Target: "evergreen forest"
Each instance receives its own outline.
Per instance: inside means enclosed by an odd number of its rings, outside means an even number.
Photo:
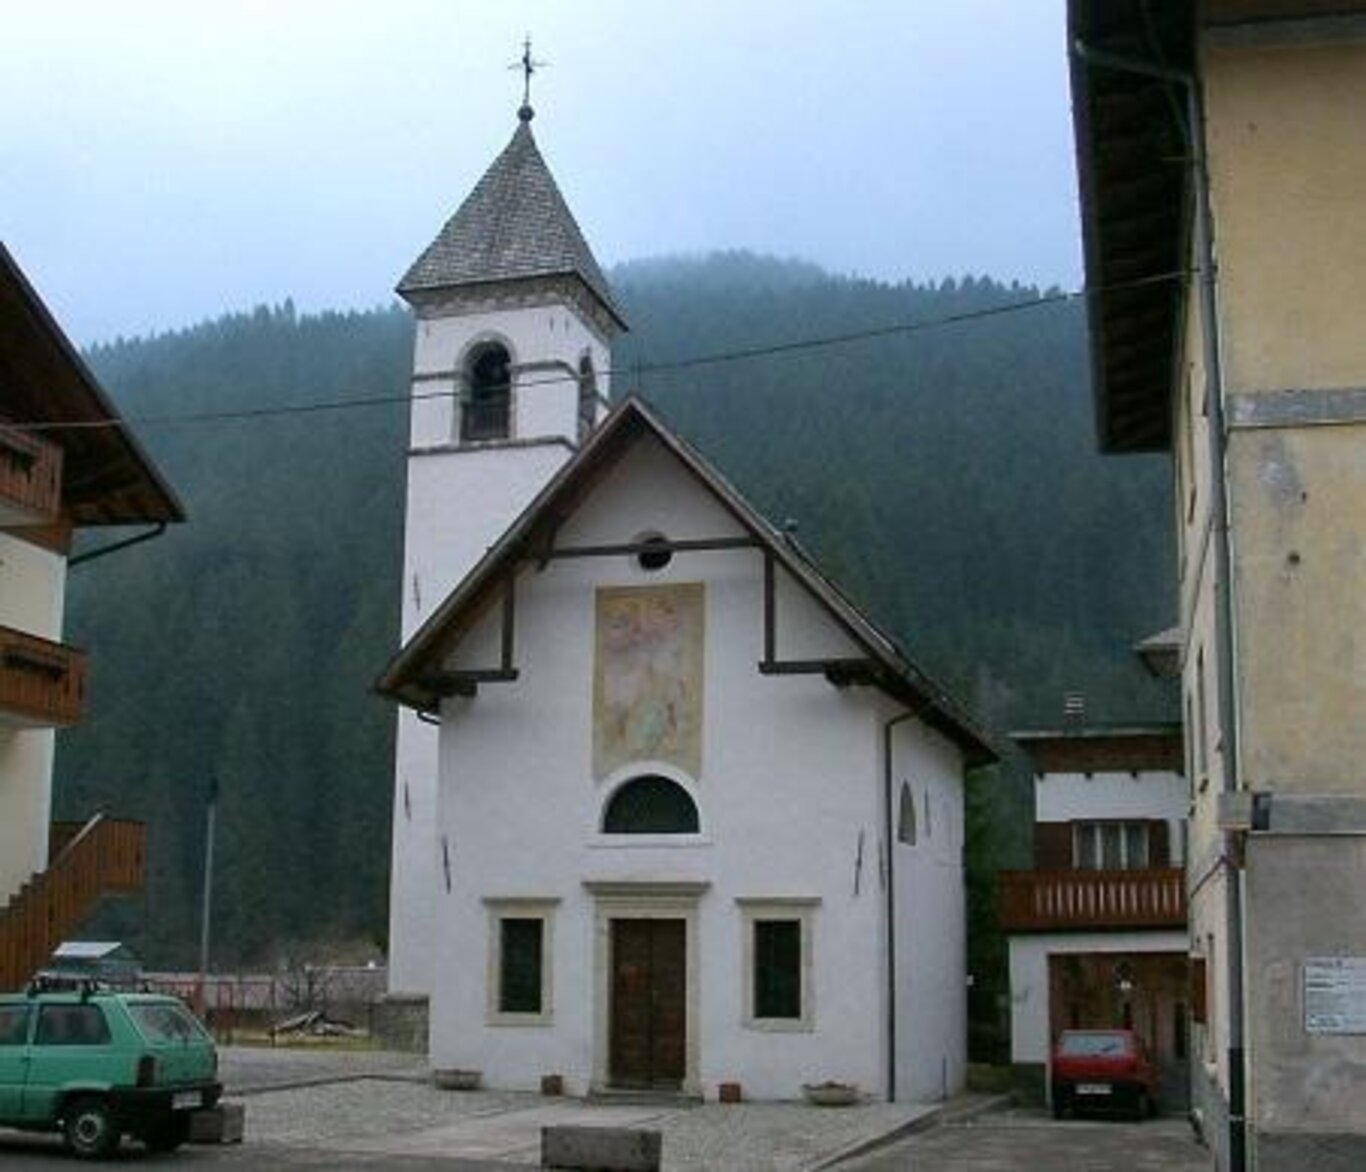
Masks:
[[[74,818],[101,809],[148,822],[149,881],[145,894],[108,912],[103,930],[120,933],[153,969],[195,964],[208,794],[218,786],[213,961],[218,968],[382,953],[386,928],[393,708],[369,689],[397,645],[411,318],[404,307],[304,316],[290,304],[230,315],[183,331],[99,346],[87,358],[185,503],[190,519],[158,539],[71,570],[67,640],[90,651],[89,719],[60,738],[55,814]],[[832,275],[802,262],[726,254],[627,263],[610,276],[633,330],[615,346],[613,393],[640,392],[771,519],[792,525],[823,568],[995,731],[1060,724],[1064,693],[1083,692],[1090,721],[1116,723],[1173,718],[1173,698],[1141,670],[1131,644],[1174,623],[1168,473],[1162,457],[1101,457],[1095,447],[1083,304],[1052,292],[978,277],[896,285]],[[1000,968],[988,924],[995,867],[1028,865],[1029,775],[1011,758],[972,780],[970,844],[975,967]],[[128,535],[112,531],[82,535],[82,551]]]

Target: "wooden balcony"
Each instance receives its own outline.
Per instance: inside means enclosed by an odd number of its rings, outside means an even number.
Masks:
[[[84,653],[70,647],[0,625],[0,725],[27,727],[62,727],[78,723],[83,715],[86,669]]]
[[[1185,876],[1180,867],[1138,870],[1094,871],[1079,870],[1002,872],[999,877],[999,909],[1001,928],[1010,933],[1153,929],[1182,929],[1186,923]]]
[[[17,430],[0,424],[0,528],[52,523],[60,512],[63,451],[60,447],[34,434]]]
[[[0,991],[20,988],[45,964],[60,943],[77,929],[103,896],[130,893],[141,888],[145,874],[145,828],[142,823],[96,816],[73,831],[71,824],[54,824],[51,841],[54,854],[47,870],[33,876],[0,912]]]

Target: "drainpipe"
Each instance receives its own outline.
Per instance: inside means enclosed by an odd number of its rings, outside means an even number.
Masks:
[[[1078,40],[1073,51],[1087,64],[1151,77],[1183,88],[1185,96],[1185,130],[1193,182],[1193,242],[1199,265],[1198,291],[1202,324],[1202,346],[1207,386],[1208,435],[1215,572],[1216,657],[1219,683],[1218,708],[1223,743],[1221,789],[1230,794],[1238,789],[1240,743],[1237,706],[1234,701],[1235,674],[1230,532],[1226,478],[1226,434],[1216,260],[1202,89],[1196,74],[1089,48]],[[1236,863],[1229,869],[1226,927],[1230,995],[1228,1052],[1229,1082],[1229,1172],[1246,1172],[1245,991],[1243,985],[1243,871]],[[1236,861],[1239,852],[1234,832],[1226,830],[1222,857]]]
[[[886,856],[885,914],[886,920],[887,1075],[887,1097],[889,1102],[895,1101],[897,1086],[896,1058],[897,1024],[896,921],[894,852],[896,843],[894,815],[893,727],[916,716],[916,711],[908,710],[885,721],[883,725],[883,763],[884,771],[883,834]]]

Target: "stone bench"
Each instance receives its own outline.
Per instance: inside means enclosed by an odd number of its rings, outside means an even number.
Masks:
[[[572,1125],[543,1126],[541,1134],[541,1168],[577,1172],[659,1172],[661,1165],[661,1135],[659,1131],[614,1127]]]

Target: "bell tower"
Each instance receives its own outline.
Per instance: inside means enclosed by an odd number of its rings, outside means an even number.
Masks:
[[[512,139],[398,285],[397,291],[414,309],[416,328],[408,456],[401,637],[406,643],[598,423],[608,408],[611,342],[627,325],[595,260],[536,145],[530,102],[524,99]],[[389,983],[391,996],[428,995],[434,982],[428,951],[445,885],[443,854],[451,849],[434,834],[438,731],[405,708],[398,715],[391,871]],[[528,82],[533,68],[529,48],[523,60]]]

